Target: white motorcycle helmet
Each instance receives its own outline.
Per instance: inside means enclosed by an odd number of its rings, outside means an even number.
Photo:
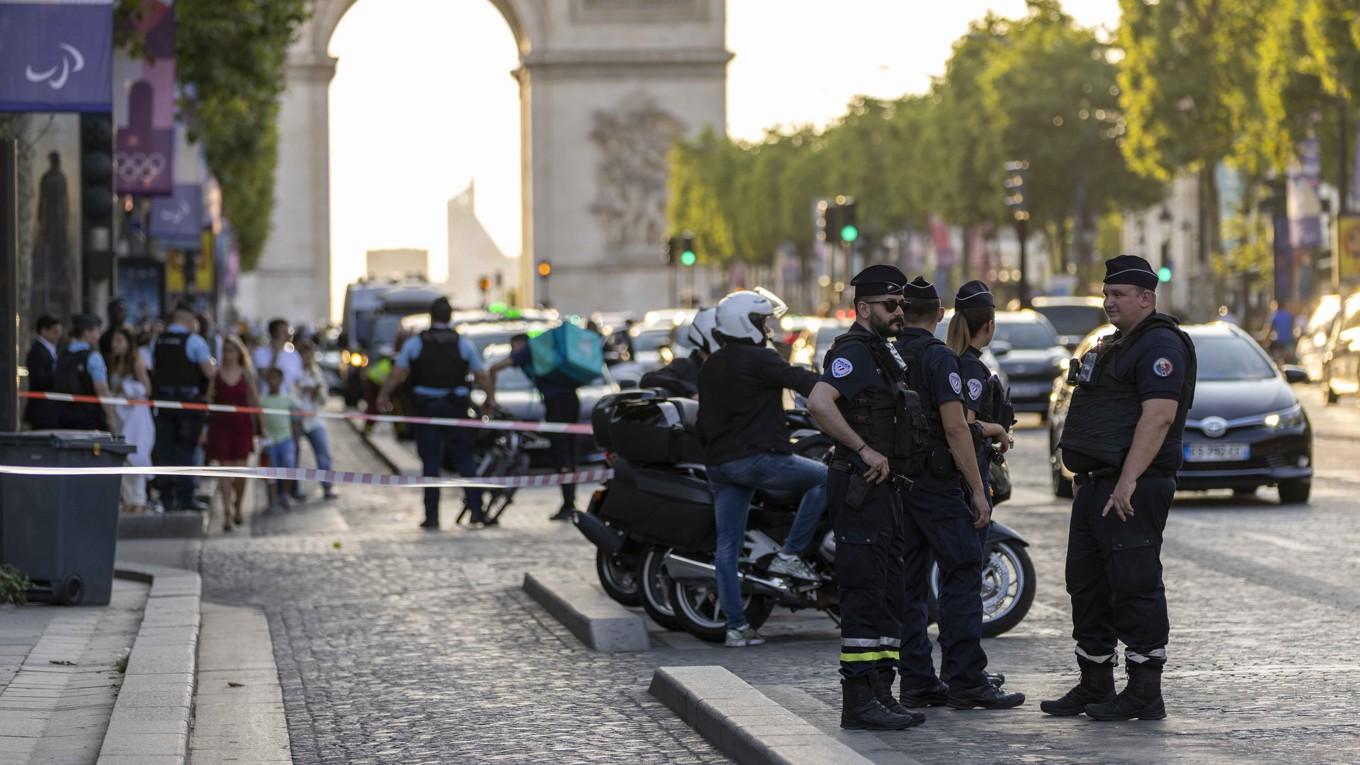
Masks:
[[[687,339],[694,346],[707,354],[711,354],[717,350],[719,345],[713,334],[713,330],[716,326],[716,308],[705,308],[698,311],[693,318],[687,332]]]
[[[716,322],[715,333],[734,340],[745,340],[759,345],[766,342],[766,322],[768,318],[782,316],[788,307],[778,297],[763,288],[758,287],[751,291],[740,291],[729,294],[719,304],[716,310]]]

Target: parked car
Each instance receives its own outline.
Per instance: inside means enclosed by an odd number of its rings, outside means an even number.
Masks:
[[[1306,380],[1306,373],[1297,366],[1278,367],[1251,337],[1236,326],[1221,322],[1182,326],[1195,344],[1197,363],[1196,397],[1187,417],[1183,441],[1184,463],[1178,474],[1178,487],[1187,490],[1229,489],[1247,494],[1264,485],[1276,485],[1282,503],[1305,503],[1310,495],[1312,471],[1312,434],[1310,421],[1288,383]],[[1064,376],[1054,385],[1049,421],[1049,444],[1053,491],[1058,497],[1072,497],[1072,476],[1061,463],[1060,441],[1073,389]],[[1115,329],[1107,324],[1088,335],[1077,348],[1076,357],[1082,357],[1101,338]]]
[[[1043,315],[1031,310],[1017,311],[997,311],[996,316],[996,333],[990,348],[1009,381],[1011,399],[1016,411],[1038,413],[1042,422],[1048,418],[1049,396],[1055,379],[1060,373],[1070,353],[1062,344],[1053,326]]]
[[[1328,347],[1336,325],[1341,317],[1342,300],[1339,294],[1329,294],[1321,297],[1303,326],[1296,346],[1295,353],[1298,364],[1304,368],[1311,380],[1318,381],[1323,379],[1323,368]]]
[[[1335,325],[1325,353],[1321,378],[1325,399],[1328,404],[1336,403],[1342,395],[1360,395],[1360,291],[1346,298],[1339,320]]]
[[[847,319],[827,318],[813,318],[805,321],[796,330],[784,336],[790,347],[789,362],[820,372],[823,360],[836,338],[845,333],[853,322]]]
[[[1047,318],[1058,334],[1060,344],[1072,351],[1082,339],[1093,330],[1107,322],[1102,297],[1039,296],[1032,299],[1033,310]]]

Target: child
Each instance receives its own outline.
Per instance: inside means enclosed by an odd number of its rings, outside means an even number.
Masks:
[[[291,414],[267,413],[262,415],[264,435],[269,445],[265,447],[271,468],[296,468],[296,437],[299,426],[297,417]],[[276,367],[271,367],[264,371],[265,395],[260,396],[260,406],[266,409],[297,411],[301,408],[294,398],[283,389],[284,372]],[[271,509],[275,507],[288,508],[290,504],[288,497],[288,481],[277,479],[269,488]]]

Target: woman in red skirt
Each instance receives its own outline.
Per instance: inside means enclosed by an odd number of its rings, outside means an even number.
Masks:
[[[209,388],[208,401],[214,404],[259,407],[256,378],[249,356],[240,340],[235,336],[224,337],[221,365]],[[211,412],[207,430],[206,458],[223,466],[245,466],[252,455],[258,414]],[[224,516],[223,531],[231,531],[234,524],[243,525],[242,505],[246,478],[225,478],[217,480]]]

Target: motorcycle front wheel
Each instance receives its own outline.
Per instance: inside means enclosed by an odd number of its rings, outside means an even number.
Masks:
[[[612,554],[597,548],[596,562],[597,574],[602,587],[611,598],[623,605],[631,607],[639,605],[641,601],[639,585],[637,577],[638,565],[635,553],[626,546],[621,551]]]
[[[1010,631],[1023,620],[1032,604],[1037,586],[1035,570],[1025,547],[1006,539],[991,545],[983,565],[981,578],[982,622],[982,637],[996,637]],[[930,573],[929,614],[931,622],[938,622],[938,598],[940,579],[938,568],[933,565]]]
[[[669,589],[670,600],[676,616],[684,629],[696,637],[707,642],[721,643],[725,640],[727,626],[725,617],[719,604],[716,582],[712,580],[672,580]],[[772,599],[766,596],[744,594],[743,607],[748,625],[757,629],[765,623],[774,607]]]

